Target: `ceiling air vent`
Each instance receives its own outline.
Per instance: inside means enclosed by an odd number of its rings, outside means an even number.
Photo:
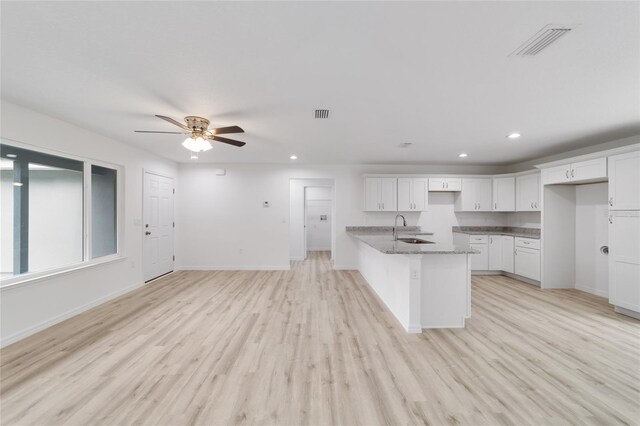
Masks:
[[[576,26],[558,25],[548,25],[544,27],[528,40],[508,56],[513,56],[528,57],[537,55],[561,37],[573,30]]]
[[[329,116],[329,110],[327,109],[316,109],[315,112],[315,118],[318,119],[327,119]]]

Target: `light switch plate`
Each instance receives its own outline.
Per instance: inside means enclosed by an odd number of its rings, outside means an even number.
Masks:
[[[267,208],[271,206],[270,205],[269,201],[263,201],[263,207]]]

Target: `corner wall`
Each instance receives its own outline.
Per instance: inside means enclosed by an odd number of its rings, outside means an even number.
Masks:
[[[1,109],[1,136],[6,139],[14,140],[34,146],[124,166],[124,191],[123,198],[124,208],[122,252],[124,259],[82,269],[56,276],[0,289],[0,344],[4,346],[115,297],[143,285],[142,260],[142,227],[133,223],[142,217],[142,184],[143,168],[172,176],[177,177],[177,165],[173,162],[136,148],[67,123],[2,100]]]

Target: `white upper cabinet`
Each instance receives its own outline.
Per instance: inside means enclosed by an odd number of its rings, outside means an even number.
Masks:
[[[426,211],[428,208],[428,179],[424,178],[398,178],[398,211]]]
[[[551,184],[568,183],[571,179],[570,175],[571,171],[571,165],[569,164],[548,168],[542,171],[542,179],[543,185]]]
[[[397,178],[365,178],[365,211],[397,211]]]
[[[553,167],[542,170],[542,179],[543,185],[554,184],[579,183],[602,181],[607,177],[607,159],[603,157]]]
[[[428,190],[433,192],[456,191],[461,191],[462,187],[462,178],[428,178]]]
[[[518,176],[516,178],[516,211],[540,211],[540,176],[539,172],[534,174],[530,174]]]
[[[492,179],[488,178],[470,178],[468,179],[462,179],[462,190],[457,196],[455,202],[455,211],[492,211]]]
[[[515,177],[502,177],[493,179],[493,211],[515,211],[515,196],[516,192],[515,187]]]
[[[608,157],[609,175],[609,199],[608,201],[610,210],[640,210],[640,151],[626,153]]]

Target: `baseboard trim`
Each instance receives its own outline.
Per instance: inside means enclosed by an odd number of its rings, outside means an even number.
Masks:
[[[136,284],[108,294],[85,304],[37,324],[5,337],[3,336],[0,340],[0,347],[4,347],[21,340],[36,333],[88,310],[130,292],[144,286],[144,281]]]
[[[614,306],[614,311],[620,314],[628,316],[638,320],[640,320],[640,313],[618,306]]]
[[[608,291],[601,290],[597,289],[591,287],[583,286],[576,284],[575,287],[578,290],[598,296],[606,298],[608,298]]]
[[[356,271],[358,270],[357,266],[347,265],[333,265],[333,269],[336,270],[345,270]]]
[[[213,266],[182,266],[176,267],[177,270],[188,271],[255,271],[269,271],[286,270],[290,270],[290,265],[266,266],[229,266],[215,265]]]

